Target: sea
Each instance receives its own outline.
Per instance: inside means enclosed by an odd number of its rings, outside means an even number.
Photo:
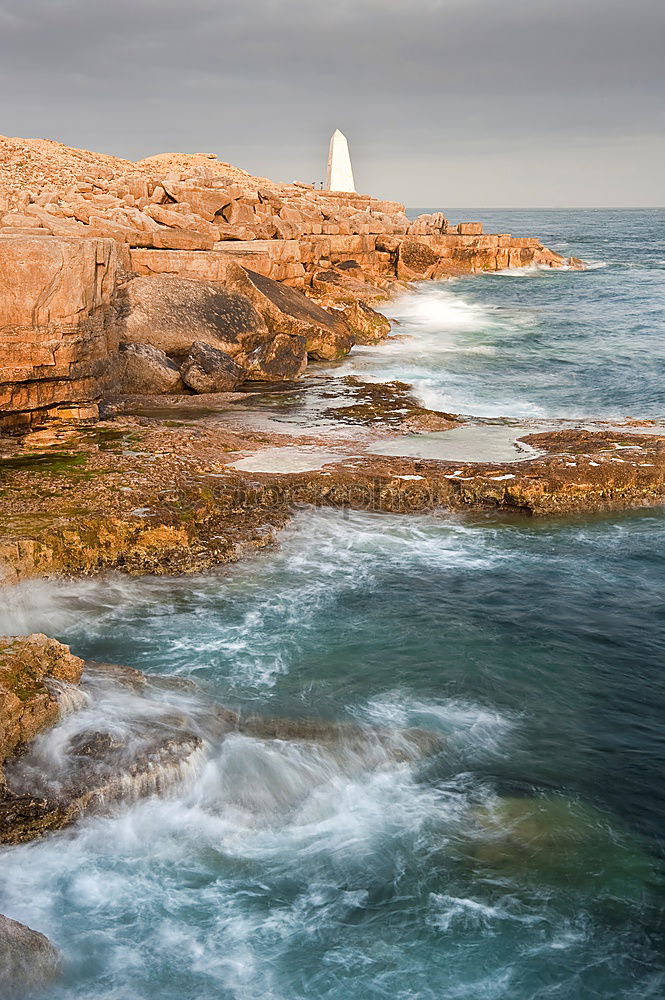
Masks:
[[[665,517],[662,509],[544,518],[472,514],[389,515],[303,507],[272,549],[206,575],[168,579],[123,577],[23,584],[8,594],[0,613],[0,634],[43,631],[66,642],[81,656],[197,683],[196,697],[257,715],[320,719],[387,728],[420,727],[441,736],[440,752],[418,759],[373,761],[363,768],[329,747],[236,734],[206,748],[201,766],[168,794],[118,806],[48,838],[0,851],[0,910],[47,934],[64,954],[64,976],[44,994],[50,1000],[545,1000],[665,998]],[[455,220],[483,220],[486,231],[539,236],[549,248],[586,260],[587,271],[526,269],[422,285],[390,304],[394,333],[386,345],[356,349],[334,374],[408,382],[425,405],[493,421],[665,419],[665,210],[463,210],[445,213]]]

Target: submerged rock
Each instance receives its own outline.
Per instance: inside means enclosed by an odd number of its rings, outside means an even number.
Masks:
[[[620,900],[630,899],[641,894],[653,875],[651,863],[637,836],[624,829],[612,818],[588,804],[564,796],[531,797],[506,797],[476,807],[472,812],[469,851],[477,872],[492,878],[509,878],[516,883],[531,886],[552,885],[587,891],[597,891]]]
[[[4,998],[18,998],[43,988],[60,974],[61,960],[58,951],[45,936],[19,922],[0,915],[0,995]]]
[[[242,734],[264,739],[315,744],[324,747],[335,755],[352,755],[368,767],[376,767],[383,763],[396,762],[413,762],[440,752],[444,746],[444,740],[435,732],[418,728],[394,729],[315,719],[294,719],[251,716],[238,721],[238,731]]]

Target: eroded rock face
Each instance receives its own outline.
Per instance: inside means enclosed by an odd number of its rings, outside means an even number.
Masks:
[[[69,647],[42,634],[35,633],[26,637],[0,637],[0,761],[31,740],[42,730],[54,724],[60,716],[57,681],[68,685],[79,683],[83,669],[83,661],[70,653]]]
[[[308,357],[317,360],[333,360],[346,356],[353,343],[351,332],[343,316],[330,314],[296,289],[286,286],[232,262],[227,269],[226,285],[245,296],[250,300],[274,334],[285,334],[305,338]]]
[[[61,968],[61,960],[58,951],[44,935],[18,922],[0,914],[0,995],[5,998],[19,998],[45,987],[59,975]]]
[[[197,393],[211,393],[231,391],[245,380],[248,373],[246,369],[235,363],[228,354],[204,343],[195,342],[181,363],[180,372],[185,385]]]
[[[263,318],[245,296],[218,284],[164,274],[131,279],[122,290],[118,299],[117,329],[120,341],[151,345],[171,355],[186,355],[194,342],[207,344],[225,352],[232,357],[243,356],[270,339],[270,334]]]
[[[149,344],[129,344],[121,344],[118,357],[117,376],[113,380],[113,388],[119,392],[131,394],[162,394],[183,392],[184,386],[178,367],[164,352]]]
[[[114,297],[119,256],[115,244],[108,240],[0,235],[0,430],[26,427],[47,415],[96,417],[97,407],[114,342],[108,319],[108,311]]]

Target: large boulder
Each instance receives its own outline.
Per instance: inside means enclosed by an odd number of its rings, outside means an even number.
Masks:
[[[261,345],[248,355],[244,363],[249,371],[249,378],[258,381],[289,381],[297,379],[307,367],[308,354],[305,336],[292,336],[282,333],[276,335],[269,341]]]
[[[335,303],[352,303],[357,300],[365,300],[384,301],[389,297],[384,289],[370,283],[361,269],[349,267],[350,268],[330,269],[315,273],[312,278],[312,288],[315,293]]]
[[[151,395],[183,392],[184,386],[177,365],[162,351],[149,344],[122,343],[120,346],[116,376],[113,381],[113,388],[122,393]]]
[[[45,936],[16,921],[0,914],[0,995],[4,998],[18,998],[42,989],[58,976],[61,968],[60,954]]]
[[[235,263],[228,263],[226,285],[248,298],[273,332],[304,337],[308,356],[315,360],[335,360],[347,355],[353,343],[352,334],[342,314],[333,315],[317,305],[296,289],[282,284]]]
[[[424,279],[432,277],[435,269],[442,259],[425,243],[408,237],[400,244],[397,271],[397,277],[408,281]]]
[[[247,378],[248,373],[246,369],[236,364],[228,354],[204,343],[195,342],[181,363],[180,372],[185,385],[197,393],[213,393],[231,391]]]
[[[225,352],[234,358],[245,355],[271,339],[271,334],[262,316],[245,296],[218,284],[165,274],[133,278],[125,285],[118,296],[117,326],[119,338],[125,342],[149,344],[171,355],[185,356],[194,342],[205,343]]]

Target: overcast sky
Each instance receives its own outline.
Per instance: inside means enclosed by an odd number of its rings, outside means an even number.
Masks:
[[[415,206],[594,206],[663,205],[665,168],[665,0],[239,0],[0,0],[0,134],[51,137],[72,145],[137,158],[166,150],[209,151],[250,171],[285,181],[322,179],[330,134],[338,126],[349,138],[358,189]]]

